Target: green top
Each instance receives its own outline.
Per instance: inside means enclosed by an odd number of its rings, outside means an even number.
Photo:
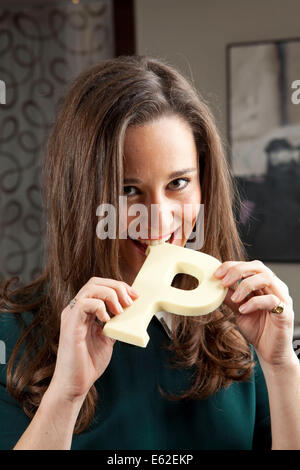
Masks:
[[[264,376],[254,351],[254,356],[257,363],[251,380],[240,383],[236,382],[206,399],[173,402],[163,398],[158,389],[158,383],[164,391],[177,393],[188,388],[193,369],[172,369],[168,362],[169,352],[162,348],[162,343],[169,343],[170,340],[158,319],[154,316],[147,329],[150,339],[146,349],[116,341],[111,361],[104,373],[95,383],[99,394],[97,409],[92,423],[85,432],[73,436],[72,449],[137,450],[143,449],[158,450],[178,450],[271,449],[271,434],[268,396]],[[0,449],[12,449],[28,425],[30,421],[17,401],[9,395],[5,387],[6,365],[0,363]],[[5,342],[7,363],[13,347],[21,330],[14,314],[0,314],[0,340]],[[27,313],[22,316],[29,318]]]

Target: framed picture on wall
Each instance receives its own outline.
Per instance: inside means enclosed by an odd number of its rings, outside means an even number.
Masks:
[[[236,216],[241,237],[250,258],[273,262],[300,262],[300,38],[294,39],[229,44],[226,49],[228,134],[231,169],[237,183],[242,203],[240,210]]]

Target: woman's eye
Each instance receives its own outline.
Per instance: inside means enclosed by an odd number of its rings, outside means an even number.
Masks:
[[[180,190],[185,188],[189,182],[190,181],[189,178],[179,178],[174,180],[169,184],[174,184],[172,183],[182,181],[186,183],[182,186],[175,185],[174,191],[175,190]]]
[[[171,188],[172,191],[181,190],[185,188],[188,184],[190,181],[190,179],[188,178],[177,178],[170,183],[170,185],[173,185],[175,182],[175,187]],[[138,193],[135,192],[139,190],[134,186],[124,186],[123,192],[124,190],[124,195],[129,196],[133,196],[137,194]],[[183,182],[184,184],[181,183]]]
[[[136,193],[132,193],[131,194],[130,189],[134,188],[132,189],[137,189],[133,186],[124,186],[124,195],[129,196],[131,196],[135,194]]]

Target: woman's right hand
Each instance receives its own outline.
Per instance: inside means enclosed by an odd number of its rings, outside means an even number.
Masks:
[[[115,340],[103,335],[102,331],[103,327],[97,322],[96,318],[105,323],[110,319],[106,307],[115,315],[122,313],[122,307],[128,307],[138,297],[138,293],[130,286],[124,282],[106,278],[92,277],[80,290],[75,297],[76,301],[73,307],[66,306],[61,315],[61,324],[59,342],[55,370],[48,391],[52,389],[53,393],[59,393],[60,397],[72,401],[84,399],[89,390],[96,380],[103,374],[111,359],[113,347]]]

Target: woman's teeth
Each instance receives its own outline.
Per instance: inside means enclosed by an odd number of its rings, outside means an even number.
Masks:
[[[137,245],[138,245],[144,249],[146,249],[147,246],[153,246],[161,244],[165,242],[172,242],[173,233],[163,238],[154,240],[133,239],[131,240]]]
[[[173,234],[171,234],[167,236],[167,237],[155,240],[145,240],[139,239],[138,241],[146,245],[150,245],[152,246],[160,244],[164,242],[168,242],[171,239],[172,235]]]

